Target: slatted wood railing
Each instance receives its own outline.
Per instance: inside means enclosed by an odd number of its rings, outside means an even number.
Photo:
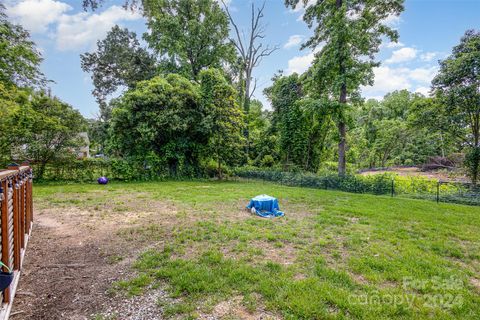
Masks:
[[[3,263],[13,270],[14,274],[14,279],[10,286],[0,294],[1,303],[0,314],[0,320],[8,319],[15,294],[16,289],[20,276],[23,260],[33,221],[32,180],[32,169],[28,166],[10,165],[7,170],[0,170],[0,206],[1,210],[0,221],[0,258]],[[3,271],[7,271],[5,267]]]

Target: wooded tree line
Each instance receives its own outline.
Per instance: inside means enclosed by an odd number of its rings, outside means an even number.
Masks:
[[[30,39],[28,32],[19,25],[11,23],[7,18],[4,6],[0,3],[0,163],[2,167],[13,160],[32,160],[39,164],[39,170],[36,174],[41,176],[48,162],[74,155],[77,148],[84,142],[78,133],[87,130],[87,125],[85,120],[79,112],[57,98],[51,96],[46,89],[47,81],[39,68],[42,58],[34,43]]]
[[[220,177],[225,169],[244,165],[316,172],[335,169],[343,176],[352,168],[423,164],[430,156],[456,156],[468,169],[474,182],[479,172],[480,152],[479,138],[480,122],[480,32],[467,31],[449,57],[440,62],[440,69],[432,84],[431,98],[403,90],[387,94],[382,101],[361,99],[360,87],[373,84],[373,68],[380,64],[374,59],[383,40],[398,41],[399,34],[385,23],[387,18],[402,13],[404,0],[327,0],[314,3],[300,0],[285,0],[287,7],[307,6],[303,18],[314,34],[302,46],[315,51],[315,60],[303,75],[286,75],[280,71],[274,76],[272,85],[263,91],[272,105],[267,109],[251,97],[256,88],[252,70],[277,49],[265,40],[264,7],[252,5],[250,25],[244,36],[226,5],[213,0],[126,1],[127,7],[134,6],[145,15],[148,31],[143,35],[144,47],[135,32],[116,26],[97,45],[97,50],[81,55],[82,68],[91,75],[95,89],[93,93],[100,107],[99,119],[89,120],[89,134],[96,152],[112,157],[121,157],[151,167],[165,168],[171,175],[195,175],[212,168]],[[33,55],[27,67],[19,65],[19,73],[10,77],[10,88],[31,87],[44,77],[38,76],[38,65],[41,58],[26,34]],[[99,2],[90,0],[83,3],[88,8],[97,9]],[[18,77],[23,76],[33,82],[26,85]],[[17,145],[30,146],[24,142]]]

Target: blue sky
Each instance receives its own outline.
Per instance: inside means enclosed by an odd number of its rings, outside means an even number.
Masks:
[[[87,117],[93,117],[97,114],[98,108],[91,94],[92,86],[89,75],[83,72],[80,67],[80,53],[94,50],[96,41],[103,38],[113,25],[117,24],[135,31],[139,36],[146,31],[143,18],[139,14],[126,11],[121,8],[121,1],[109,0],[96,12],[84,12],[80,6],[81,0],[6,0],[7,12],[12,20],[21,24],[30,31],[44,58],[42,69],[48,78],[56,82],[51,85],[53,94],[80,110]],[[400,17],[389,19],[388,23],[400,32],[399,44],[384,43],[378,57],[382,64],[375,71],[375,86],[362,89],[363,97],[380,98],[388,92],[399,89],[406,89],[427,94],[430,83],[438,68],[438,60],[445,57],[467,29],[480,29],[480,0],[405,0],[405,10]],[[271,83],[270,79],[278,70],[282,70],[287,74],[305,71],[314,56],[309,50],[299,50],[301,42],[313,33],[301,19],[303,9],[293,10],[285,8],[282,0],[267,0],[264,21],[267,25],[265,42],[280,46],[279,50],[264,59],[254,73],[259,85],[255,94],[268,108],[268,103],[262,93],[263,89]],[[251,0],[229,0],[229,8],[240,26],[248,26]],[[264,1],[256,1],[252,2],[258,6]]]

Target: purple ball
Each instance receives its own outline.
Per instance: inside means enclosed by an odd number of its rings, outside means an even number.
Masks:
[[[104,177],[99,177],[101,178],[97,178],[99,179],[97,180],[99,184],[106,185],[108,182],[108,178]]]

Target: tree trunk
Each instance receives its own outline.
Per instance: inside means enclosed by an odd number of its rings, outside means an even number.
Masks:
[[[340,176],[344,176],[346,172],[346,125],[342,115],[339,115],[338,125],[339,135],[340,140],[338,146],[338,173]],[[339,104],[344,105],[347,103],[347,87],[345,79],[346,70],[345,65],[345,59],[341,53],[339,57],[339,75],[343,80],[340,90]],[[336,0],[336,8],[340,10],[343,4],[343,0]],[[347,45],[343,42],[339,41],[340,51],[338,52],[343,53],[342,45]]]
[[[41,161],[37,171],[36,174],[36,178],[40,180],[43,178],[45,172],[46,166],[46,161]]]
[[[216,143],[217,162],[217,172],[218,178],[219,180],[223,180],[222,168],[221,165],[221,156],[219,150],[219,142]]]
[[[218,167],[217,172],[218,170],[218,176],[219,180],[223,180],[223,176],[221,164],[221,160],[219,156],[218,159]]]
[[[250,109],[250,92],[251,78],[251,74],[247,69],[246,71],[245,86],[244,90],[243,105],[244,113],[248,120],[248,117]],[[248,123],[244,130],[244,136],[246,140],[246,145],[245,143],[246,148],[247,162],[250,158],[249,157],[250,144],[249,133]]]
[[[346,125],[342,116],[340,116],[339,123],[338,122],[339,138],[340,140],[338,146],[338,173],[340,176],[344,176],[346,172]],[[347,92],[346,83],[342,84],[339,102],[343,105],[347,103]]]
[[[344,176],[346,172],[346,125],[342,119],[338,124],[338,127],[340,139],[338,146],[338,174],[342,176]]]

